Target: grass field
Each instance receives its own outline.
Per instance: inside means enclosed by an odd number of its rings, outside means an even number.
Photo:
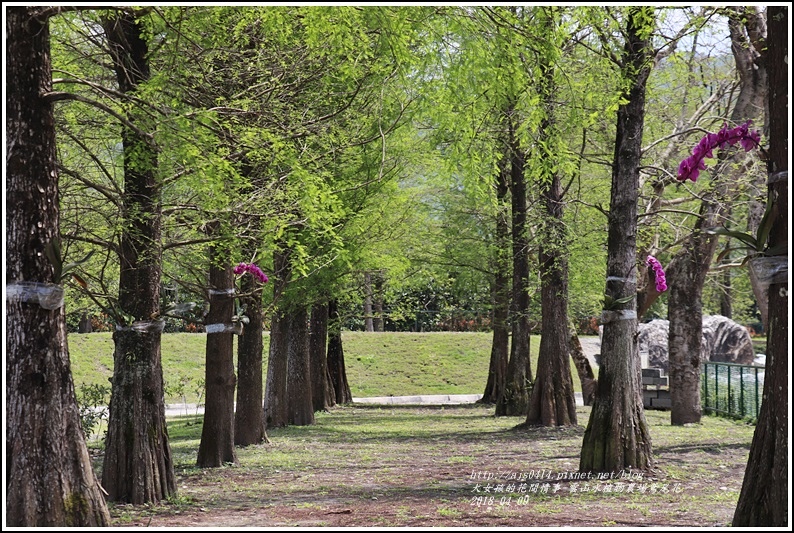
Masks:
[[[704,417],[702,423],[671,427],[669,411],[647,411],[654,455],[654,469],[582,481],[576,475],[583,438],[591,407],[577,407],[578,426],[558,428],[518,428],[521,417],[493,417],[493,406],[470,405],[441,407],[345,406],[317,414],[315,425],[268,429],[270,442],[237,449],[237,463],[214,469],[195,467],[202,426],[193,416],[170,419],[169,432],[179,494],[160,504],[139,506],[111,504],[112,526],[201,527],[447,526],[466,527],[666,527],[697,526],[722,527],[729,525],[737,502],[754,426],[716,417]]]
[[[343,332],[343,340],[347,376],[353,397],[394,396],[429,394],[482,394],[486,384],[492,337],[491,333],[381,333]],[[194,402],[198,399],[197,389],[204,377],[204,363],[206,335],[193,333],[173,333],[162,335],[162,361],[167,393],[166,401],[182,401],[181,397],[174,393],[177,383],[184,382],[185,401]],[[70,334],[68,339],[72,370],[76,388],[83,384],[98,384],[107,385],[113,369],[113,343],[111,333],[92,333],[88,334]],[[540,338],[533,335],[531,342],[532,365],[535,369]],[[264,335],[264,373],[266,369],[269,334]],[[573,366],[575,390],[580,391],[581,387]]]

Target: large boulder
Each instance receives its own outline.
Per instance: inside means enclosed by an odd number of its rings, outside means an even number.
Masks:
[[[754,351],[749,333],[746,328],[726,317],[717,315],[703,316],[701,354],[701,361],[724,362],[742,364],[753,364],[755,357]],[[642,323],[638,325],[639,332],[638,336],[639,350],[648,352],[648,367],[668,370],[668,347],[669,321],[661,319],[656,319],[646,323]]]

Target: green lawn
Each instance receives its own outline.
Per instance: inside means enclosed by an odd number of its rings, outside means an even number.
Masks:
[[[428,394],[481,394],[486,384],[492,337],[491,333],[381,333],[343,332],[343,342],[348,382],[354,397],[393,396]],[[162,335],[162,362],[168,402],[178,402],[182,398],[174,392],[177,384],[183,382],[187,402],[194,402],[197,398],[196,390],[204,376],[204,357],[206,334],[173,333]],[[70,334],[68,339],[73,375],[77,389],[82,384],[107,384],[113,369],[113,343],[111,333],[93,333],[89,334]],[[540,338],[534,335],[531,340],[532,366],[536,366]],[[572,364],[575,390],[580,391],[580,384]],[[269,336],[266,332],[265,337],[265,373]]]

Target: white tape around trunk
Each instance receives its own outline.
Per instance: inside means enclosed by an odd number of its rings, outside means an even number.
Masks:
[[[139,333],[156,333],[164,331],[165,321],[161,320],[157,320],[155,321],[134,321],[131,326],[122,326],[116,325],[116,331],[135,331]]]
[[[216,333],[228,333],[230,332],[238,335],[242,334],[243,327],[241,323],[228,324],[220,323],[212,324],[205,325],[205,332],[209,334]]]
[[[637,315],[636,310],[603,310],[601,317],[601,323],[604,324],[615,321],[624,320],[636,319]]]
[[[231,288],[227,289],[208,289],[209,296],[234,296],[235,292],[235,288]]]
[[[59,285],[51,283],[35,282],[17,281],[6,284],[6,299],[10,302],[20,302],[37,304],[44,309],[49,310],[54,310],[64,306],[64,289]]]

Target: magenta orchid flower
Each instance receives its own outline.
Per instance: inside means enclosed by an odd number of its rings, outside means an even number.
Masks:
[[[697,180],[700,171],[706,169],[704,158],[713,158],[713,149],[718,148],[723,149],[735,145],[738,141],[745,151],[749,151],[760,145],[760,135],[758,131],[750,131],[751,120],[747,122],[731,129],[726,125],[717,133],[707,133],[694,148],[692,154],[681,162],[678,169],[677,180],[682,181],[689,179],[693,182]]]
[[[646,260],[646,264],[653,270],[654,274],[656,291],[660,293],[666,291],[668,287],[666,282],[666,278],[665,273],[661,264],[654,256],[649,255]]]
[[[252,263],[249,264],[245,263],[241,263],[234,267],[233,272],[236,275],[240,275],[246,272],[250,273],[255,277],[262,283],[267,283],[269,280],[266,274],[256,265]]]

